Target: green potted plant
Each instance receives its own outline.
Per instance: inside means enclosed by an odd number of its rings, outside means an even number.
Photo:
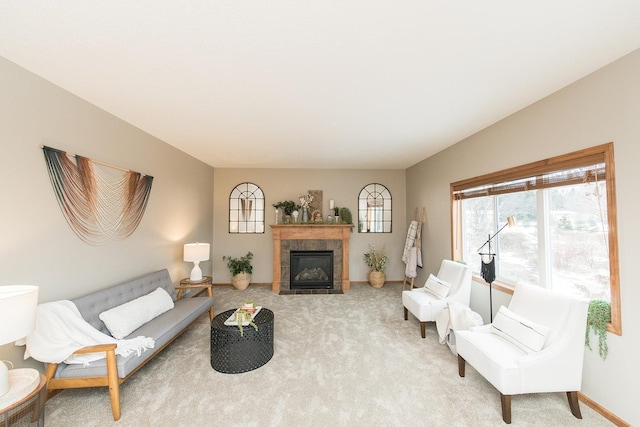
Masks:
[[[376,288],[380,288],[384,285],[386,278],[386,265],[388,261],[388,255],[385,247],[378,250],[370,243],[368,252],[363,255],[366,263],[369,268],[368,280],[371,285]]]
[[[342,206],[339,210],[340,223],[341,222],[345,224],[353,224],[351,211],[347,208]]]
[[[602,359],[606,360],[608,354],[607,335],[607,325],[611,320],[611,306],[609,301],[595,299],[589,302],[586,331],[585,336],[585,344],[591,351],[590,340],[590,332],[592,328],[594,333],[599,339],[599,354]]]
[[[288,217],[288,221],[290,223],[291,215],[299,210],[301,206],[290,200],[282,201],[273,204],[273,207],[277,209],[281,209],[285,216],[286,221]]]
[[[223,256],[223,260],[227,262],[227,266],[232,275],[232,284],[236,289],[243,290],[247,288],[251,280],[252,268],[251,261],[253,256],[252,252],[249,251],[246,255],[238,258],[227,256]]]

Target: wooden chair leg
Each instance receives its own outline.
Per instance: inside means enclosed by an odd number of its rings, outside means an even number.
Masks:
[[[507,424],[511,424],[511,395],[505,395],[501,393],[501,399],[502,413],[503,421]]]
[[[460,377],[464,377],[465,375],[465,367],[466,367],[465,363],[466,363],[464,359],[459,355],[458,356],[458,365],[459,375]]]
[[[576,391],[571,391],[566,393],[571,411],[575,418],[582,419],[581,411],[580,410],[578,396],[578,392]]]
[[[420,322],[421,331],[421,335],[423,339],[426,337],[426,322]]]
[[[404,308],[404,319],[405,321],[408,320],[408,310],[405,306]]]
[[[106,353],[107,375],[108,379],[108,385],[112,410],[114,421],[119,420],[121,415],[120,411],[119,388],[119,381],[117,368],[115,350],[108,350]]]
[[[49,387],[50,381],[54,376],[56,372],[58,365],[59,364],[50,363],[49,365],[48,363],[45,373],[45,375],[47,383],[47,391],[51,391]]]

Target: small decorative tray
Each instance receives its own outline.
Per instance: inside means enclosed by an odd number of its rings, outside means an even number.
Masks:
[[[236,313],[241,309],[237,309],[224,323],[224,325],[231,326],[237,326],[238,324],[237,320],[236,319]],[[257,306],[255,308],[255,312],[251,315],[251,319],[252,321],[262,308],[262,306]],[[249,320],[246,320],[242,322],[243,327],[244,326],[248,326],[249,324]]]

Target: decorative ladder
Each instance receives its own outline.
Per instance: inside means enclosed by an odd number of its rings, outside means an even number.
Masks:
[[[418,206],[414,210],[413,221],[417,221],[418,225],[414,245],[417,251],[421,251],[421,237],[422,227],[425,219],[426,213],[426,208],[421,206],[419,218],[418,215]],[[407,284],[409,285],[409,290],[413,289],[414,285],[414,281],[415,277],[408,277],[406,274],[406,268],[403,283],[403,292]]]

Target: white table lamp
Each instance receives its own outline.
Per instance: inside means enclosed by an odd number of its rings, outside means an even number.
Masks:
[[[12,286],[0,286],[0,345],[5,345],[25,337],[31,333],[35,327],[36,316],[36,312],[38,301],[38,286],[31,286],[16,285]],[[10,391],[9,371],[5,363],[0,361],[0,398]]]
[[[184,261],[189,262],[194,262],[194,266],[191,272],[190,276],[190,280],[195,281],[202,280],[202,272],[199,266],[199,262],[209,260],[210,244],[206,243],[190,243],[184,245]]]

